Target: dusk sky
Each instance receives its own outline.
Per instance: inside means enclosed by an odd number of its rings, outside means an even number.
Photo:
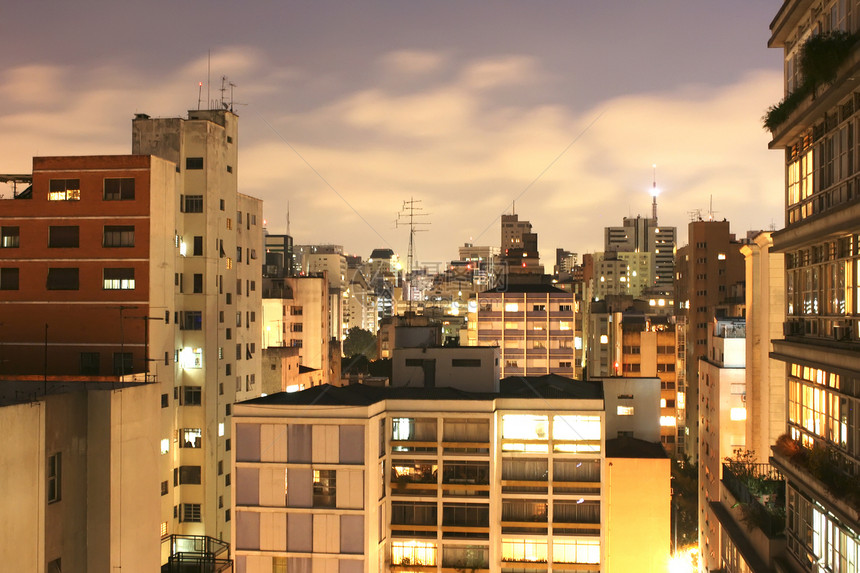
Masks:
[[[198,105],[198,83],[207,81],[207,55],[211,50],[211,99],[218,99],[222,74],[236,85],[232,95],[240,118],[239,191],[262,199],[270,233],[285,233],[288,200],[296,244],[333,243],[366,258],[374,247],[390,247],[406,258],[407,230],[393,226],[403,200],[420,199],[432,225],[417,237],[416,257],[422,262],[451,260],[464,242],[499,245],[499,218],[516,200],[516,212],[538,232],[543,264],[551,270],[556,246],[580,253],[602,250],[603,227],[621,224],[622,216],[650,215],[651,166],[656,162],[660,224],[677,226],[683,245],[691,212],[698,210],[706,217],[711,197],[716,218],[731,220],[733,233],[783,226],[783,154],[766,148],[770,137],[761,126],[761,115],[782,96],[782,52],[765,47],[780,1],[533,1],[221,2],[151,0],[132,4],[89,0],[8,2],[0,11],[0,173],[31,173],[33,156],[130,153],[132,115],[181,116]]]

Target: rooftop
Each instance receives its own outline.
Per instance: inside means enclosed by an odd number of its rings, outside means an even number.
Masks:
[[[668,458],[665,450],[660,443],[654,443],[632,437],[620,437],[606,440],[606,458],[636,458],[659,459]]]
[[[575,380],[552,374],[538,377],[511,377],[503,379],[500,384],[500,392],[470,392],[448,387],[431,388],[394,386],[380,387],[357,384],[341,387],[332,386],[327,384],[313,387],[300,392],[289,393],[281,392],[243,402],[245,404],[305,406],[320,405],[367,406],[387,399],[400,400],[491,400],[501,398],[578,399],[603,400],[602,384],[598,382]]]

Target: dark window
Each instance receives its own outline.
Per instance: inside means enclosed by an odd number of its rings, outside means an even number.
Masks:
[[[55,179],[50,181],[49,194],[48,199],[52,201],[75,201],[80,200],[80,179]]]
[[[194,236],[193,243],[193,256],[203,256],[203,236]]]
[[[200,387],[192,386],[183,386],[182,399],[183,397],[182,405],[202,405],[202,391]]]
[[[58,452],[48,457],[46,470],[47,484],[47,499],[48,503],[56,502],[61,500],[62,465],[61,462],[61,453]]]
[[[225,210],[225,203],[224,199],[221,199],[220,202],[220,210],[223,211]]]
[[[405,366],[410,367],[422,367],[424,362],[423,359],[413,359],[407,358],[405,361]]]
[[[0,248],[15,248],[19,247],[19,235],[20,231],[18,226],[4,226],[0,228]]]
[[[183,196],[183,200],[182,211],[188,213],[203,213],[203,195],[187,195]]]
[[[225,512],[225,521],[229,522],[231,519],[231,511],[230,509],[226,509]]]
[[[49,268],[47,277],[46,288],[49,290],[79,290],[79,268]]]
[[[203,157],[186,157],[186,170],[199,170],[203,169]]]
[[[293,332],[303,332],[303,324],[301,323],[292,323],[290,326],[290,331]],[[408,363],[409,359],[407,359]],[[409,365],[411,364],[406,364]]]
[[[201,466],[180,466],[179,471],[179,484],[201,484]]]
[[[100,375],[100,355],[96,352],[82,352],[80,355],[80,374],[85,375]]]
[[[202,311],[183,311],[180,315],[180,330],[202,330]]]
[[[242,249],[241,247],[237,247],[237,254],[236,258],[237,262],[242,262]]]
[[[195,273],[193,276],[193,293],[203,293],[203,275],[199,273]]]
[[[0,290],[19,290],[19,268],[0,268]]]
[[[180,504],[180,522],[202,522],[201,511],[201,504],[186,504]]]
[[[104,181],[104,200],[133,200],[135,197],[135,179],[131,178],[106,178]]]
[[[229,362],[225,367],[225,374],[227,375],[231,375],[232,371],[232,366]]]
[[[113,355],[113,374],[117,376],[125,375],[133,372],[133,354],[129,352],[115,352]]]
[[[169,491],[169,485],[168,481],[162,481],[161,484],[161,495],[167,495]]]
[[[228,165],[227,168],[227,172],[232,173],[233,171],[232,166]]]
[[[231,404],[226,404],[225,407],[225,414],[226,416],[230,416],[231,414]]]
[[[104,290],[135,290],[135,268],[105,268],[103,271],[103,286]]]
[[[104,226],[103,247],[133,247],[135,243],[135,230],[134,226]]]
[[[231,474],[229,473],[228,472],[225,476],[225,486],[230,486],[231,484]]]
[[[74,248],[79,247],[79,226],[49,226],[49,233],[48,248]]]
[[[162,394],[161,397],[161,407],[166,409],[169,405],[169,398],[168,394]]]
[[[452,367],[481,367],[481,359],[452,359]]]

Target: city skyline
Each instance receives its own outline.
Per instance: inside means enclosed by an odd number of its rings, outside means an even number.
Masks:
[[[650,216],[651,165],[656,162],[660,221],[679,228],[682,245],[691,211],[706,216],[712,199],[717,219],[727,218],[740,236],[748,229],[781,228],[782,155],[767,150],[768,134],[761,128],[760,115],[782,97],[780,52],[762,46],[774,7],[736,2],[709,7],[670,2],[637,6],[531,3],[476,4],[376,2],[357,7],[328,2],[271,8],[255,5],[234,14],[193,2],[179,6],[156,3],[143,7],[107,8],[58,6],[46,16],[25,5],[7,9],[7,44],[28,46],[27,54],[5,50],[0,84],[7,106],[0,120],[4,173],[29,173],[33,156],[129,153],[128,125],[135,112],[170,118],[220,98],[221,75],[237,85],[223,93],[240,116],[239,191],[263,199],[268,231],[283,234],[289,201],[292,234],[301,244],[334,243],[364,257],[379,246],[405,254],[409,234],[392,223],[404,199],[420,199],[433,225],[417,238],[416,257],[422,263],[451,260],[462,243],[498,245],[498,217],[516,201],[518,214],[533,223],[547,265],[556,246],[581,253],[602,250],[602,229],[627,216]],[[129,21],[138,29],[159,26],[159,41],[127,32]],[[40,41],[30,42],[32,31],[39,30]]]

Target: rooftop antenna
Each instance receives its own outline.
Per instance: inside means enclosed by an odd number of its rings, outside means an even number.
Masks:
[[[286,219],[286,234],[290,236],[290,205],[288,200]]]
[[[403,206],[396,219],[395,226],[408,225],[410,230],[408,249],[407,267],[406,274],[408,286],[407,294],[408,310],[411,314],[413,301],[412,290],[412,278],[414,259],[414,237],[416,232],[422,232],[428,229],[418,228],[423,225],[429,225],[429,222],[416,221],[416,218],[429,216],[427,213],[422,213],[423,208],[419,206],[422,200],[414,200],[414,197],[407,201],[403,201]]]
[[[688,213],[691,222],[696,221],[700,221],[702,220],[701,213],[701,209],[694,209],[696,210],[688,211]]]
[[[201,81],[199,82],[198,97],[198,106],[197,108],[198,112],[201,108],[202,100],[202,92],[203,82]]]
[[[656,170],[657,164],[652,164],[653,172],[653,181],[651,193],[652,197],[652,217],[656,223],[657,220],[657,199],[658,191],[656,183]]]
[[[211,102],[212,102],[210,94],[211,82],[211,49],[208,50],[207,71],[207,101],[211,109]]]
[[[224,109],[227,109],[227,105],[225,101],[225,93],[227,90],[228,79],[226,75],[221,75],[221,85],[220,89],[221,97],[219,102],[221,107]]]
[[[713,196],[712,193],[709,197],[709,208],[708,213],[709,221],[714,221],[714,216],[716,212],[716,211],[713,210]]]

